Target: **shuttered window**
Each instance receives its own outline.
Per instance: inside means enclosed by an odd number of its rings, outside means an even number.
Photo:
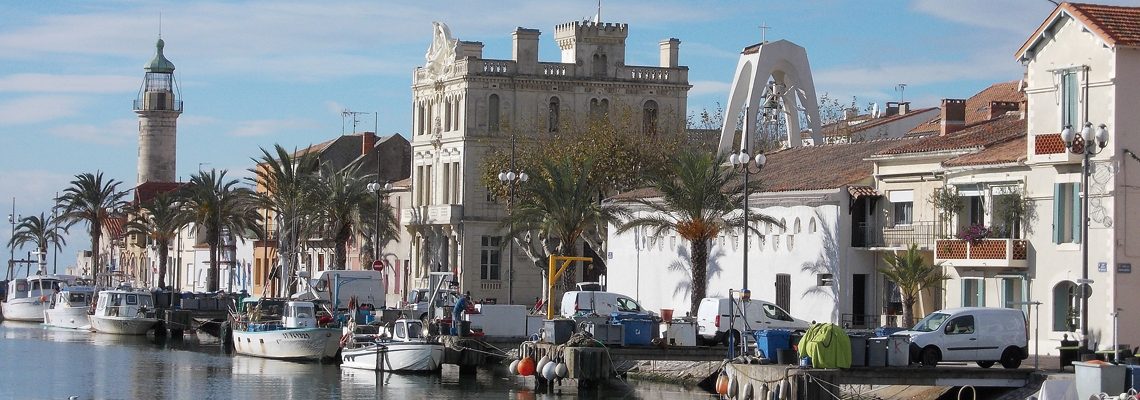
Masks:
[[[1080,221],[1081,215],[1081,210],[1079,186],[1075,183],[1055,183],[1054,197],[1053,242],[1057,244],[1064,243],[1080,243],[1081,239]]]
[[[775,283],[776,301],[776,305],[790,313],[792,312],[790,305],[790,294],[791,278],[790,274],[777,274]]]

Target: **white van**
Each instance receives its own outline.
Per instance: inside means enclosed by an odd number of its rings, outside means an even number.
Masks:
[[[567,318],[578,316],[594,314],[609,317],[612,313],[627,314],[636,314],[650,316],[654,316],[655,314],[642,308],[636,301],[629,297],[617,293],[601,291],[579,291],[567,291],[563,296],[560,309],[560,315]]]
[[[336,302],[341,309],[346,309],[351,298],[356,297],[357,305],[366,306],[372,309],[383,309],[386,305],[384,279],[382,272],[374,270],[325,270],[317,272],[315,279],[306,280],[307,286],[300,292],[292,296],[293,299],[304,300],[314,300],[333,301],[334,290],[338,298]],[[301,273],[300,278],[307,278],[307,274]]]
[[[910,330],[898,332],[893,335],[909,335],[910,343],[910,356],[912,361],[920,362],[926,366],[933,366],[942,361],[975,361],[981,368],[988,368],[999,362],[1005,368],[1018,368],[1023,360],[1028,357],[1028,333],[1025,313],[1018,309],[1002,308],[967,307],[942,310],[932,313],[920,321]]]
[[[774,304],[763,300],[753,299],[747,301],[744,310],[747,314],[747,318],[742,318],[741,303],[739,299],[717,298],[709,297],[702,299],[697,312],[698,336],[705,344],[710,345],[720,342],[727,344],[729,335],[733,335],[734,341],[738,341],[740,337],[740,332],[746,332],[770,329],[782,329],[794,331],[804,331],[812,325],[807,321],[792,317],[786,311]],[[734,315],[731,331],[729,317]]]

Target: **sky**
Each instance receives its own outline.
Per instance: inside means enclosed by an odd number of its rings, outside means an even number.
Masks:
[[[540,61],[560,61],[560,53],[552,37],[555,24],[593,18],[600,8],[595,0],[403,1],[135,1],[131,0],[69,1],[3,2],[0,16],[0,209],[22,216],[50,213],[54,198],[77,174],[100,171],[129,189],[135,186],[138,120],[131,108],[160,34],[165,43],[165,56],[174,63],[185,111],[178,120],[177,171],[181,181],[199,170],[229,170],[227,176],[243,178],[262,147],[302,147],[353,132],[354,121],[342,111],[359,112],[354,130],[407,135],[411,125],[411,76],[432,40],[432,21],[446,22],[456,39],[484,42],[484,59],[511,59],[511,33],[518,27],[540,29]],[[626,65],[659,65],[659,40],[680,38],[680,64],[690,69],[689,114],[724,105],[741,48],[762,40],[787,39],[807,48],[817,93],[847,102],[854,96],[862,103],[906,100],[915,107],[936,106],[941,98],[965,98],[991,84],[1022,78],[1023,68],[1014,58],[1014,53],[1055,7],[1049,0],[731,0],[632,0],[602,2],[601,21],[629,23]],[[73,227],[58,262],[60,270],[75,263],[76,253],[89,246],[83,224]],[[1140,0],[1106,0],[1112,3],[1140,5]],[[0,231],[0,240],[9,241],[11,226]],[[17,251],[20,260],[30,248]]]

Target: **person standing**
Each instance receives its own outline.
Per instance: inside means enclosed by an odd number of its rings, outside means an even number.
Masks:
[[[460,327],[462,319],[462,313],[465,312],[471,301],[470,298],[470,293],[467,293],[460,297],[453,307],[452,315],[451,334],[459,337],[461,333]]]

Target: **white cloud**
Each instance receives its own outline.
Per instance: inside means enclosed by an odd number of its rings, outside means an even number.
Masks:
[[[0,102],[0,126],[38,123],[72,116],[77,114],[80,109],[87,105],[87,100],[77,96],[55,95],[34,95]]]
[[[115,75],[79,75],[29,73],[25,74],[16,74],[0,77],[0,92],[55,93],[116,93],[133,92],[137,90],[141,81],[139,77]]]
[[[693,87],[689,90],[689,96],[701,96],[718,94],[723,98],[727,98],[731,83],[722,81],[690,81],[690,83]]]
[[[134,142],[138,134],[138,119],[116,119],[109,122],[105,125],[101,126],[90,124],[66,124],[49,128],[48,133],[61,138],[90,143],[110,145],[120,145]]]
[[[322,125],[311,120],[296,118],[287,118],[285,119],[268,119],[243,121],[239,123],[237,127],[228,132],[229,135],[240,137],[265,136],[283,131],[303,129],[320,129]]]

